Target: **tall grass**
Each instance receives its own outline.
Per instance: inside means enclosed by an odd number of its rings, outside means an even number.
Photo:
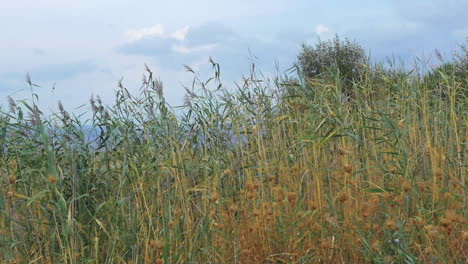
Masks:
[[[343,92],[339,76],[333,79],[305,79],[300,76],[270,80],[262,78],[254,71],[232,91],[221,83],[219,65],[212,61],[214,75],[206,81],[194,73],[193,86],[188,88],[184,107],[172,107],[166,103],[162,84],[146,66],[140,94],[133,95],[120,83],[114,106],[104,106],[99,98],[90,98],[92,118],[84,121],[81,115],[67,112],[60,103],[60,113],[44,116],[33,101],[10,101],[10,107],[0,115],[0,155],[1,181],[0,204],[0,259],[7,263],[461,263],[467,260],[466,195],[467,88],[447,74],[443,78],[444,96],[438,93],[435,81],[423,81],[416,73],[367,71],[359,83],[354,83],[352,97]]]

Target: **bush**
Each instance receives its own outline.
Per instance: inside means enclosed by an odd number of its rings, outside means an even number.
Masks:
[[[448,97],[448,93],[449,87],[461,87],[459,94],[466,96],[467,91],[468,77],[468,47],[465,45],[460,45],[461,52],[455,52],[452,61],[444,63],[436,67],[424,77],[424,81],[426,84],[426,86],[438,93],[441,97],[446,98]],[[436,55],[442,62],[443,59],[439,52],[436,49]]]
[[[465,86],[467,82],[468,72],[468,46],[465,44],[460,46],[461,50],[461,52],[459,53],[455,53],[454,58],[455,74],[460,80],[464,81]]]
[[[327,41],[320,41],[314,46],[302,44],[302,49],[298,57],[298,65],[300,68],[304,77],[309,78],[325,77],[338,72],[341,80],[348,89],[352,87],[353,82],[360,81],[361,79],[361,75],[365,70],[368,64],[368,58],[363,48],[358,44],[347,39],[341,40],[337,35],[335,38]]]

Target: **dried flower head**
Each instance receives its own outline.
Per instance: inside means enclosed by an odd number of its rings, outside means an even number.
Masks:
[[[158,240],[151,240],[150,243],[150,247],[152,248],[156,248],[154,249],[160,250],[162,249],[164,245],[162,241]]]
[[[220,198],[219,194],[215,191],[213,192],[212,192],[211,196],[211,200],[216,203],[219,199]]]
[[[16,176],[12,175],[11,174],[8,178],[8,181],[10,185],[11,185],[15,183],[16,183]]]
[[[347,201],[349,199],[349,195],[347,191],[342,191],[338,196],[338,198],[337,196],[338,201],[343,202]]]
[[[295,192],[288,192],[287,194],[286,192],[286,197],[289,203],[294,204],[296,201],[297,197],[297,193]]]
[[[16,170],[17,168],[17,164],[15,160],[12,160],[10,163],[11,166],[13,170]]]
[[[402,188],[404,192],[406,192],[410,191],[411,187],[411,185],[409,181],[408,180],[404,180],[402,184]]]
[[[349,151],[342,147],[338,147],[338,154],[341,156],[343,156],[350,153]]]
[[[232,170],[228,168],[229,169],[225,169],[224,172],[225,175],[230,176],[233,174]]]
[[[48,178],[49,183],[53,185],[54,184],[56,183],[57,179],[55,176],[51,175],[49,175]]]
[[[352,166],[350,164],[347,164],[343,165],[343,168],[346,173],[351,174],[352,172]]]
[[[16,108],[17,106],[14,100],[9,96],[7,97],[8,101],[8,102],[10,113],[16,114]]]
[[[314,210],[318,208],[318,203],[315,201],[310,200],[308,203],[308,205],[309,209],[313,211]]]

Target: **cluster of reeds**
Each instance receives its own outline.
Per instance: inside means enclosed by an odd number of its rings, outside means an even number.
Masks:
[[[466,87],[444,74],[444,97],[433,91],[440,86],[403,71],[364,75],[361,82],[354,84],[352,93],[343,93],[339,77],[333,82],[317,79],[261,79],[254,71],[233,89],[222,85],[219,65],[212,61],[214,76],[205,81],[195,73],[192,87],[187,87],[186,104],[181,107],[171,107],[165,100],[162,84],[147,67],[140,94],[133,95],[120,83],[114,106],[104,106],[99,98],[91,98],[91,119],[69,112],[61,105],[57,114],[45,116],[37,109],[34,96],[32,103],[10,100],[10,109],[0,114],[0,259],[8,263],[451,263],[467,261],[466,182],[467,107]]]

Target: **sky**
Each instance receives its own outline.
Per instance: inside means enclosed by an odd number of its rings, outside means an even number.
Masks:
[[[319,40],[326,40],[338,35],[355,41],[365,48],[374,60],[382,61],[390,57],[400,58],[407,63],[414,63],[414,58],[427,59],[433,57],[434,49],[439,50],[446,60],[450,60],[451,54],[461,44],[466,43],[468,35],[468,20],[465,14],[468,10],[468,0],[363,0],[359,1],[271,0],[239,0],[235,1],[211,0],[132,1],[114,0],[0,0],[0,105],[3,110],[7,109],[7,96],[18,100],[31,98],[31,90],[24,77],[29,73],[32,82],[41,87],[34,87],[34,93],[38,94],[41,109],[45,112],[57,112],[57,103],[60,99],[67,110],[73,112],[83,112],[89,109],[89,99],[91,95],[99,95],[105,103],[112,104],[119,79],[129,91],[136,93],[140,87],[145,63],[162,80],[167,101],[174,106],[183,104],[184,85],[189,86],[193,78],[191,73],[186,72],[183,65],[188,65],[200,74],[202,79],[210,77],[209,57],[221,65],[221,76],[226,86],[233,86],[243,75],[248,74],[252,63],[266,75],[274,75],[279,70],[280,74],[294,64],[303,42],[311,46]]]

